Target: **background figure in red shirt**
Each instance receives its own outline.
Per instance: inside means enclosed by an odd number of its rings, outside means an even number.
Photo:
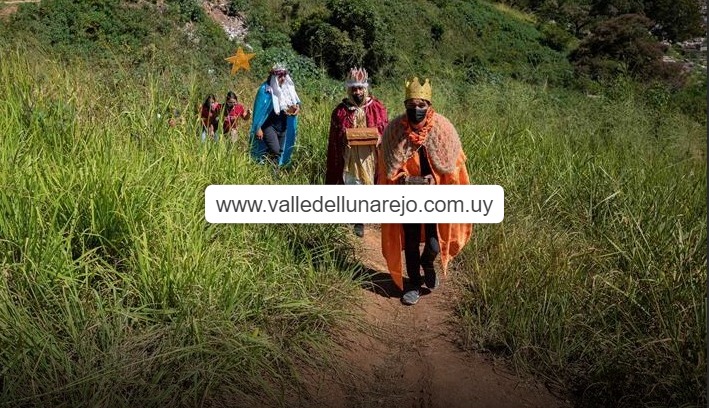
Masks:
[[[251,109],[245,110],[243,105],[238,102],[238,97],[233,91],[229,91],[226,96],[225,109],[223,123],[223,131],[225,135],[229,135],[231,142],[237,142],[238,138],[238,127],[239,119],[249,120],[252,112]]]
[[[203,103],[200,110],[200,115],[202,126],[201,138],[203,142],[209,137],[218,142],[218,134],[217,132],[219,124],[219,116],[222,106],[217,102],[214,94],[209,94]]]

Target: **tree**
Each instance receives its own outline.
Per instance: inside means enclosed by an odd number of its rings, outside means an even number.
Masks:
[[[591,5],[591,14],[595,16],[604,17],[617,17],[626,14],[642,14],[644,10],[644,0],[592,0]]]
[[[577,73],[595,80],[606,80],[622,73],[628,73],[642,80],[659,80],[679,87],[683,78],[682,70],[680,64],[663,62],[664,46],[648,31],[654,26],[654,22],[646,17],[638,14],[626,14],[603,21],[596,25],[589,36],[580,44],[579,48],[570,54],[570,59],[574,66]]]
[[[348,34],[315,16],[302,23],[291,39],[293,48],[301,54],[309,56],[317,63],[326,68],[328,74],[334,77],[343,77],[352,65],[362,65],[366,51],[361,42],[352,41]]]
[[[596,16],[609,17],[616,17],[623,14],[643,14],[656,23],[652,31],[661,38],[676,41],[680,41],[701,35],[704,31],[702,24],[701,5],[700,0],[593,0],[591,14]]]
[[[570,0],[546,0],[539,9],[539,15],[546,20],[552,20],[570,32],[576,37],[581,38],[584,34],[584,32],[597,18],[591,13],[592,7],[590,3],[586,1]]]
[[[704,34],[704,29],[702,25],[701,4],[696,0],[649,0],[645,2],[645,14],[650,18],[654,20],[657,24],[653,31],[662,38],[674,41],[680,41],[700,36]]]
[[[293,48],[300,53],[309,56],[327,68],[329,74],[337,78],[344,77],[351,66],[356,65],[365,65],[370,73],[382,75],[386,74],[394,60],[391,36],[381,18],[368,5],[366,1],[360,0],[328,0],[327,5],[329,15],[313,14],[301,23],[291,38]]]

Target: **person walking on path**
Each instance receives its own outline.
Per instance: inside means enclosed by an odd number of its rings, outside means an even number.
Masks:
[[[432,89],[428,78],[422,85],[416,77],[406,83],[404,106],[406,112],[392,120],[387,127],[382,138],[377,175],[377,184],[417,184],[423,188],[427,185],[458,185],[469,184],[469,178],[465,163],[466,159],[458,133],[449,120],[435,111],[432,105]],[[439,286],[439,278],[434,267],[434,260],[440,255],[444,275],[451,259],[461,252],[472,234],[472,224],[382,224],[381,229],[382,252],[393,280],[403,292],[401,300],[405,305],[414,305],[419,301],[423,283],[430,291]],[[405,287],[402,275],[402,248],[405,256],[408,279]],[[420,252],[420,243],[424,243],[424,249]],[[425,274],[422,280],[421,268]]]
[[[235,144],[238,140],[238,127],[240,120],[250,120],[252,111],[249,109],[245,109],[243,105],[238,102],[238,97],[233,91],[229,91],[226,96],[225,109],[223,121],[223,133]]]
[[[362,68],[352,68],[347,76],[345,84],[347,95],[335,108],[331,114],[327,153],[327,160],[325,184],[332,185],[342,184],[353,185],[370,185],[375,184],[377,149],[384,130],[388,123],[387,110],[381,102],[369,93],[368,72]],[[370,139],[348,140],[348,132],[352,129],[365,130],[364,136]],[[354,233],[362,238],[364,234],[364,224],[354,224]]]
[[[251,155],[257,162],[262,163],[266,160],[273,162],[277,167],[289,164],[296,137],[301,102],[296,92],[294,84],[287,69],[282,64],[276,64],[270,71],[267,79],[259,88],[254,102],[253,115],[253,120],[250,133],[250,146]]]

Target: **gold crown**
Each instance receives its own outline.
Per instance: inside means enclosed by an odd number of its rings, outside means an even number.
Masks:
[[[430,84],[429,79],[425,79],[423,85],[420,84],[418,77],[413,77],[411,81],[406,81],[406,85],[405,100],[417,98],[426,100],[431,102],[432,89]]]

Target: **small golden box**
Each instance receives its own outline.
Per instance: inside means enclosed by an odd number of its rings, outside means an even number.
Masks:
[[[371,127],[365,128],[346,128],[346,136],[349,146],[368,145],[376,145],[379,136],[377,128]]]

